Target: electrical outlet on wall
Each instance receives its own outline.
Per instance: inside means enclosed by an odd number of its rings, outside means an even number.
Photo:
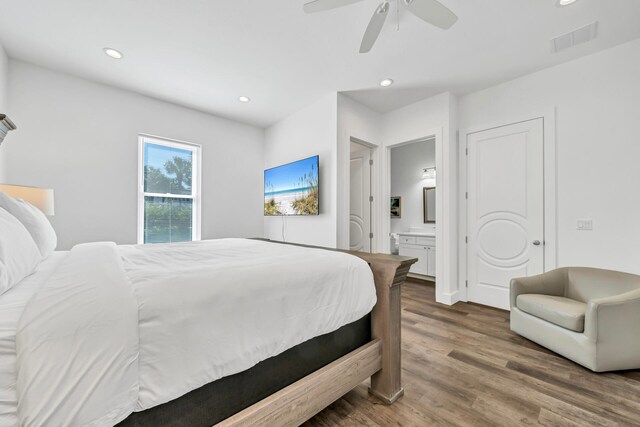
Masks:
[[[592,230],[593,228],[593,223],[592,219],[578,219],[577,222],[577,229],[580,230],[586,231],[587,230]]]

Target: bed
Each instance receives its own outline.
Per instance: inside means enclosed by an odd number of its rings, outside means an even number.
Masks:
[[[118,246],[108,242],[78,245],[66,253],[55,252],[37,265],[37,270],[0,296],[0,379],[3,383],[0,399],[0,425],[113,425],[132,426],[155,425],[298,425],[371,376],[371,393],[388,404],[400,397],[400,326],[399,287],[414,259],[386,255],[364,254],[284,244],[256,239],[221,239],[177,244],[141,246]]]

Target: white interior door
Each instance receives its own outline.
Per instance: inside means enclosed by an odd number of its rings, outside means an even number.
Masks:
[[[363,147],[360,150],[351,152],[350,168],[350,211],[349,232],[350,250],[369,252],[371,251],[371,203],[370,199],[371,193],[371,164],[370,166],[371,153],[370,149]]]
[[[511,278],[538,274],[544,272],[544,219],[543,118],[499,127],[467,135],[468,163],[467,249],[468,253],[468,300],[505,309],[509,309],[509,285]]]

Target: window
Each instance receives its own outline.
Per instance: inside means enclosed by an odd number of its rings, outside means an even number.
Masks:
[[[200,240],[200,146],[198,145],[141,135],[139,139],[139,160],[138,235],[138,244],[180,242]]]

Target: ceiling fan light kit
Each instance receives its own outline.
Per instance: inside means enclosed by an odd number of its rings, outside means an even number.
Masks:
[[[459,19],[452,11],[437,0],[396,0],[399,4],[401,3],[409,12],[428,23],[442,29],[449,29]],[[363,36],[359,52],[366,53],[371,50],[381,32],[390,8],[390,2],[386,0],[377,6]],[[321,12],[345,6],[363,1],[364,0],[313,0],[304,4],[303,9],[306,13],[312,13]]]

